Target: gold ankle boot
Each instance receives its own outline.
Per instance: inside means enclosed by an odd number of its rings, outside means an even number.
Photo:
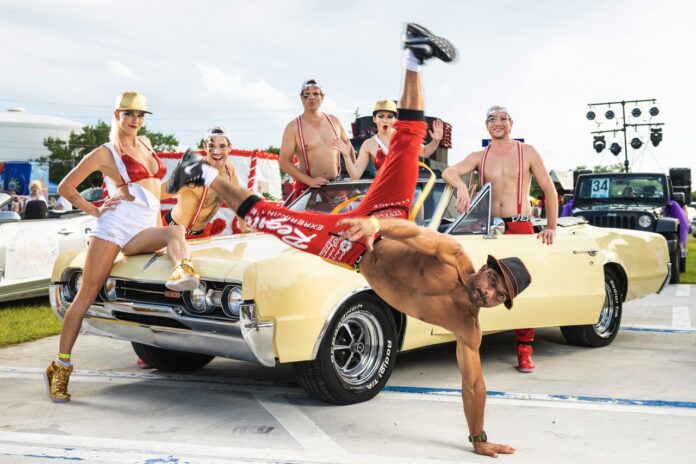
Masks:
[[[182,259],[175,268],[165,285],[168,289],[176,291],[191,291],[197,288],[200,281],[199,276],[195,273],[195,269],[191,260],[189,259]]]
[[[49,397],[53,402],[69,402],[72,396],[67,392],[68,386],[69,378],[73,370],[73,366],[65,367],[60,365],[53,361],[47,368],[44,373],[44,377],[45,383]]]

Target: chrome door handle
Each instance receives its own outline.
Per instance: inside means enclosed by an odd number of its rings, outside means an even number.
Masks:
[[[58,230],[58,234],[63,235],[69,235],[73,233],[73,231],[67,229],[63,229],[59,231]]]
[[[589,249],[591,250],[573,250],[573,254],[581,254],[586,253],[590,256],[593,257],[597,255],[598,251],[599,250],[593,249]]]

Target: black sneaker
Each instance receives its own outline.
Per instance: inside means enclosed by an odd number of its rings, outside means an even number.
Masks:
[[[172,174],[167,183],[167,191],[171,194],[175,194],[185,185],[191,184],[198,185],[203,185],[204,181],[202,169],[203,159],[199,156],[191,149],[187,149],[185,153],[175,167]]]
[[[435,35],[425,28],[415,23],[407,23],[403,40],[404,48],[411,49],[414,54],[422,63],[428,59],[433,58],[437,58],[445,62],[452,62],[456,57],[456,49],[450,41],[444,38]]]

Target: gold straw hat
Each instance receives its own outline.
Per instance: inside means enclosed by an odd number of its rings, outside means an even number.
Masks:
[[[397,113],[397,107],[393,100],[381,100],[377,101],[373,110],[373,117],[378,111],[383,111],[390,112],[396,115]]]
[[[135,91],[126,91],[119,95],[116,100],[115,106],[115,110],[120,111],[130,110],[141,111],[149,114],[153,114],[148,109],[147,104],[147,100],[145,96]]]

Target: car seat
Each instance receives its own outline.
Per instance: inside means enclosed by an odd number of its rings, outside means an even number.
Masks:
[[[26,203],[24,214],[24,219],[44,219],[48,217],[48,208],[46,202],[42,200],[31,200]]]

